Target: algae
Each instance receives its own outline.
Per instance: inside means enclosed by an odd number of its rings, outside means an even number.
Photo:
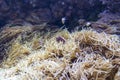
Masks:
[[[18,79],[25,80],[109,80],[120,80],[119,75],[120,69],[119,71],[120,59],[120,41],[118,36],[114,35],[108,34],[104,32],[99,33],[91,29],[85,30],[70,32],[66,29],[62,30],[58,30],[57,32],[47,32],[43,35],[40,35],[40,31],[34,33],[31,39],[29,40],[23,39],[22,38],[21,34],[13,41],[7,52],[7,58],[2,61],[0,68],[0,79],[3,80],[20,80]],[[29,35],[25,35],[23,36],[27,36]],[[22,41],[24,40],[24,44]]]

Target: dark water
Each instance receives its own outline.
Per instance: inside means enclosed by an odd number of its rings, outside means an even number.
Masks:
[[[88,21],[95,21],[99,19],[98,14],[105,10],[106,8],[106,4],[103,4],[102,1],[98,0],[18,0],[1,0],[0,3],[0,27],[2,27],[6,25],[7,24],[23,24],[25,22],[33,25],[36,24],[40,24],[44,22],[45,22],[52,25],[56,25],[60,27],[64,25],[62,24],[61,20],[64,16],[66,19],[65,25],[71,27],[78,25],[77,21],[80,19],[84,19]]]

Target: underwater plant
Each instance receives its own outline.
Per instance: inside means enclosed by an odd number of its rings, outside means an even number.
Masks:
[[[25,80],[54,80],[52,79],[59,80],[118,80],[120,79],[119,75],[120,71],[120,66],[119,68],[120,62],[120,41],[118,36],[116,35],[107,34],[104,32],[99,33],[95,31],[90,29],[88,30],[76,31],[71,33],[65,29],[66,30],[61,30],[55,33],[50,32],[43,34],[45,35],[40,35],[41,32],[34,33],[31,39],[22,39],[23,35],[22,37],[21,35],[14,40],[9,49],[7,54],[8,58],[4,59],[0,66],[0,79],[3,80],[20,80],[18,79]],[[26,35],[27,37],[31,35]]]

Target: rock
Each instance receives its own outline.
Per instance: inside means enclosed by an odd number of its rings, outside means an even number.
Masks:
[[[108,10],[114,13],[120,13],[120,0],[100,0],[104,3],[102,4],[105,4]]]
[[[0,23],[1,27],[7,24],[11,24],[11,23],[16,25],[16,23],[13,23],[15,21],[19,19],[21,19],[21,21],[24,21],[23,24],[20,21],[19,25],[22,25],[26,22],[30,24],[37,25],[35,24],[40,24],[45,22],[50,24],[60,26],[60,27],[63,26],[61,20],[62,17],[66,17],[68,22],[66,26],[69,26],[69,28],[77,25],[76,21],[82,18],[90,20],[91,20],[93,16],[94,18],[98,16],[97,15],[101,10],[102,9],[98,6],[102,6],[102,3],[98,0],[58,0],[60,1],[52,0],[29,0],[22,0],[18,1],[14,0],[1,0],[0,3]],[[93,13],[94,10],[94,15]]]

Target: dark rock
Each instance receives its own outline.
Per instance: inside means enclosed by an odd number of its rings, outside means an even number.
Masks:
[[[119,12],[120,14],[120,0],[101,0],[103,3],[104,4],[108,6],[106,8],[110,11],[114,13],[118,13]]]
[[[86,23],[87,22],[90,21],[90,22],[92,21],[96,22],[100,24],[105,24],[113,27],[115,26],[119,27],[120,25],[119,21],[120,19],[120,1],[118,0],[19,0],[21,1],[15,0],[0,0],[0,25],[1,27],[6,25],[7,26],[13,26],[34,25],[38,25],[44,23],[44,22],[49,24],[50,25],[58,26],[60,27],[64,26],[69,29],[67,30],[72,30],[76,27],[74,26],[85,26]],[[64,25],[61,20],[63,18],[67,19]],[[83,22],[85,21],[81,21],[83,18],[86,22]]]
[[[15,0],[1,0],[0,3],[0,20],[3,21],[0,24],[4,23],[9,24],[10,24],[18,19],[22,19],[21,20],[31,24],[40,24],[44,22],[46,22],[50,24],[55,25],[62,26],[61,19],[61,18],[66,17],[68,22],[68,24],[66,26],[72,27],[77,25],[77,20],[84,18],[88,20],[94,20],[95,16],[96,18],[97,16],[101,10],[103,8],[99,8],[102,6],[102,2],[101,4],[100,0],[58,0],[60,1],[54,0],[22,0],[19,1]],[[94,10],[94,14],[93,12]],[[94,18],[92,18],[93,16]],[[0,25],[2,26],[4,25]]]

